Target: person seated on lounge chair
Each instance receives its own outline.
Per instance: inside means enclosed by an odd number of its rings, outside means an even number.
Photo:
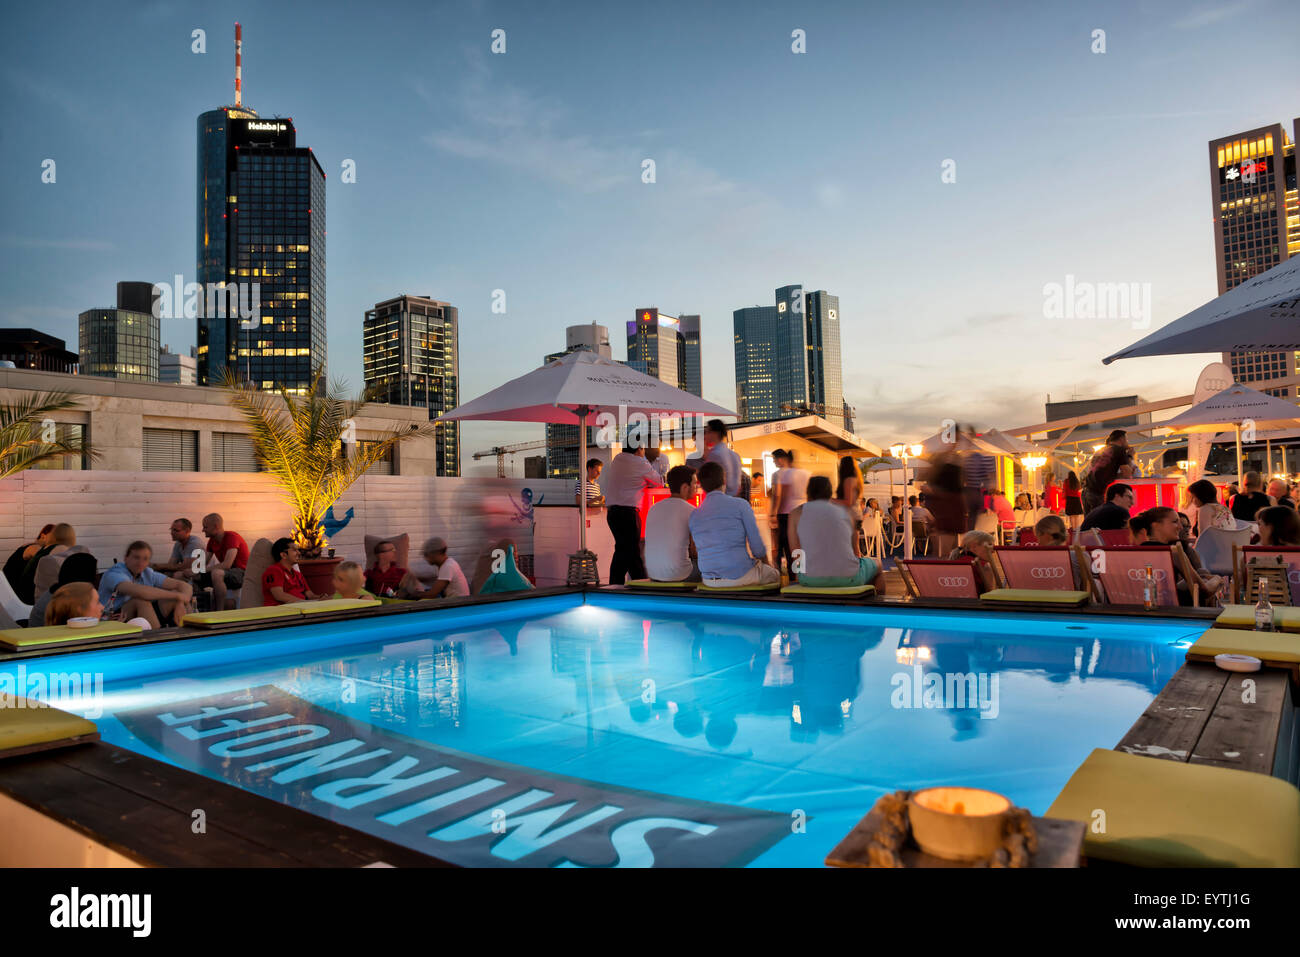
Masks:
[[[335,599],[373,599],[377,597],[363,587],[363,578],[361,566],[357,562],[345,561],[337,566],[333,574],[334,593],[331,597]]]
[[[961,538],[961,546],[950,554],[950,560],[975,559],[976,585],[979,594],[998,588],[996,577],[992,565],[993,549],[996,543],[993,536],[987,532],[979,531],[969,531]]]
[[[43,623],[48,626],[64,625],[72,618],[91,618],[98,619],[102,616],[104,609],[94,585],[87,582],[72,582],[60,587],[53,595],[44,613]]]
[[[1300,520],[1295,509],[1282,505],[1262,509],[1258,513],[1256,519],[1259,531],[1260,545],[1275,547],[1300,547]]]
[[[768,561],[768,554],[752,508],[747,501],[726,494],[726,472],[720,463],[708,460],[699,469],[698,478],[705,495],[703,503],[691,513],[688,524],[690,535],[696,546],[700,573],[704,583],[712,587],[734,587],[780,583],[780,573]]]
[[[1181,540],[1182,527],[1178,512],[1170,506],[1156,506],[1143,513],[1150,521],[1150,536],[1143,546],[1163,547],[1180,543],[1191,564],[1191,571],[1196,577],[1200,591],[1210,598],[1218,594],[1224,585],[1224,580],[1216,575],[1206,575],[1195,550]],[[1190,606],[1192,602],[1190,584],[1184,577],[1181,564],[1174,560],[1175,583],[1180,605]]]
[[[689,528],[689,519],[695,508],[690,501],[694,493],[695,469],[681,464],[667,471],[667,487],[672,495],[655,503],[648,511],[645,524],[645,563],[650,580],[666,582],[687,581],[700,581],[700,575],[696,560],[696,552]]]
[[[29,622],[30,626],[39,626],[44,620],[46,610],[54,595],[62,586],[76,582],[88,583],[93,586],[96,578],[97,564],[96,559],[86,551],[68,555],[60,565],[56,582],[42,594],[38,595],[30,613]]]
[[[22,567],[17,581],[12,583],[14,592],[22,603],[32,605],[37,595],[36,578],[38,567],[42,559],[49,555],[61,554],[76,546],[76,535],[74,527],[67,523],[59,523],[54,526],[45,545],[35,551]]]
[[[427,589],[414,574],[410,573],[402,580],[399,592],[400,597],[413,599],[446,598],[463,598],[471,596],[469,586],[460,564],[448,555],[448,546],[444,538],[434,536],[425,542],[422,553],[427,563],[437,569],[437,577]]]
[[[791,518],[791,543],[796,555],[796,565],[800,565],[799,584],[811,587],[849,587],[874,584],[881,589],[880,567],[872,558],[855,555],[856,530],[853,513],[843,505],[832,499],[832,489],[829,477],[818,475],[809,479],[806,489],[806,501]]]
[[[386,540],[378,543],[375,549],[375,562],[365,574],[365,588],[376,596],[391,597],[396,596],[401,583],[408,573],[408,569],[400,567],[397,563],[397,548],[395,543]]]
[[[1046,547],[1057,547],[1067,545],[1068,539],[1064,520],[1058,515],[1046,515],[1035,523],[1034,533],[1039,545]]]
[[[16,588],[24,568],[29,560],[38,553],[52,544],[52,534],[55,527],[54,523],[47,523],[40,531],[34,541],[24,543],[18,546],[5,562],[3,568],[3,573],[12,588]]]
[[[311,592],[305,579],[297,565],[300,558],[299,548],[288,537],[278,539],[272,546],[271,553],[273,564],[267,568],[262,580],[263,606],[271,606],[309,600],[316,600],[322,597]]]
[[[104,573],[99,583],[99,598],[110,618],[125,621],[140,618],[146,621],[151,629],[159,628],[161,622],[168,621],[179,625],[191,602],[193,593],[189,583],[171,578],[149,567],[152,554],[151,545],[141,540],[137,540],[128,545],[124,559]]]
[[[1142,512],[1129,518],[1128,526],[1133,545],[1144,545],[1150,540],[1151,532],[1151,516],[1146,512]]]

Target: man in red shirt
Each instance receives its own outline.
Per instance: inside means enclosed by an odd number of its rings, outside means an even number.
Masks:
[[[375,564],[365,573],[365,588],[373,594],[380,597],[394,597],[407,570],[397,565],[397,549],[392,541],[382,541],[375,548]]]
[[[280,538],[272,546],[273,563],[265,573],[262,580],[263,606],[270,606],[306,600],[315,600],[321,597],[311,592],[304,577],[296,566],[300,556],[299,551],[289,538]]]
[[[235,532],[225,530],[222,515],[211,513],[202,519],[202,529],[208,537],[207,549],[206,572],[196,578],[197,588],[213,587],[213,610],[224,610],[228,590],[242,588],[250,548],[244,538]]]

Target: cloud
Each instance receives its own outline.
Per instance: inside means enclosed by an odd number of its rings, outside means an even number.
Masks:
[[[967,317],[964,324],[971,327],[990,327],[1004,324],[1021,318],[1018,314],[1007,312],[988,312],[978,313]]]
[[[1254,4],[1248,0],[1239,0],[1239,2],[1223,5],[1202,7],[1187,14],[1172,23],[1175,29],[1186,30],[1197,29],[1214,24],[1227,19],[1235,19],[1246,13]]]

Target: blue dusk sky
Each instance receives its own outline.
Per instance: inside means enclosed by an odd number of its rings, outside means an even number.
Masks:
[[[1044,315],[1047,283],[1148,283],[1154,329],[1216,295],[1207,141],[1300,114],[1294,51],[1300,32],[1291,1],[1060,3],[375,3],[47,3],[9,7],[3,37],[0,214],[3,326],[32,326],[76,343],[77,313],[113,302],[115,282],[195,274],[195,117],[233,100],[233,22],[244,24],[244,102],[264,115],[290,116],[327,173],[329,371],[360,388],[362,313],[376,302],[404,292],[444,299],[460,308],[462,401],[523,373],[563,346],[565,325],[595,321],[609,326],[617,359],[625,356],[624,325],[638,305],[702,315],[704,396],[734,408],[732,310],[772,302],[775,287],[798,283],[840,296],[844,385],[862,436],[880,444],[932,435],[946,417],[1002,428],[1042,421],[1044,400],[1137,393],[1150,399],[1190,392],[1209,355],[1101,362],[1101,358],[1146,334],[1138,318],[1056,319]],[[541,426],[473,423],[465,426],[465,453],[499,442],[541,438]],[[162,341],[185,351],[194,341],[193,321],[163,320]],[[57,183],[41,183],[44,159],[57,161]],[[506,30],[506,53],[491,53],[491,32]],[[206,54],[191,52],[194,29],[206,30]],[[491,312],[494,289],[506,291],[506,314]],[[343,161],[356,161],[356,183],[340,182]],[[643,159],[656,161],[656,183],[642,183]],[[806,32],[806,53],[791,52],[793,30]],[[1093,52],[1095,30],[1105,30],[1105,53]]]

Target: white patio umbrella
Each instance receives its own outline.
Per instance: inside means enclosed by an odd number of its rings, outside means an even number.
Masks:
[[[1166,325],[1126,348],[1103,359],[1106,364],[1118,359],[1144,356],[1237,351],[1300,351],[1300,257],[1293,256],[1274,267],[1249,279],[1225,293]]]
[[[1265,430],[1291,428],[1300,422],[1300,408],[1291,402],[1262,393],[1239,384],[1235,384],[1173,418],[1153,425],[1167,428],[1174,432],[1202,433],[1219,431],[1225,426],[1232,426],[1236,432],[1237,472],[1240,479],[1242,470],[1241,434],[1243,426],[1249,425],[1259,433]]]
[[[640,413],[646,415],[670,416],[691,414],[734,417],[735,413],[612,360],[587,351],[574,351],[439,416],[438,420],[489,420],[598,425],[597,417],[604,413],[617,417]],[[580,557],[586,559],[586,494],[580,498]],[[579,481],[584,481],[587,429],[580,427]]]

